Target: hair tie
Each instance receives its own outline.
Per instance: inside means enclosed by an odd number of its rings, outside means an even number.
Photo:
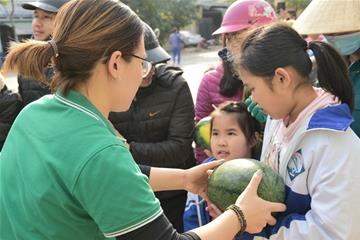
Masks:
[[[226,48],[224,48],[218,52],[218,56],[222,59],[223,62],[229,63],[233,63],[234,60],[232,55],[230,51],[225,47]]]
[[[55,53],[55,57],[56,59],[59,55],[58,48],[56,44],[53,40],[49,40],[51,41],[48,41],[48,45],[49,43],[53,49],[54,53]]]

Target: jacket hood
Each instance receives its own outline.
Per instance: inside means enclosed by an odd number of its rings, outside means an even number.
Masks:
[[[174,66],[170,66],[165,64],[160,64],[156,65],[156,71],[155,75],[157,80],[156,80],[159,85],[166,87],[170,87],[175,81],[178,77],[182,77],[183,71],[183,70],[178,67]]]

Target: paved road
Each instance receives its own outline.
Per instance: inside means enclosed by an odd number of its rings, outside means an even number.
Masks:
[[[182,63],[182,67],[184,71],[184,77],[187,81],[191,91],[194,101],[195,102],[197,92],[200,82],[205,71],[206,71],[210,68],[214,68],[217,64],[219,60],[217,53],[220,47],[214,47],[210,50],[204,51],[206,50],[187,49],[184,51]]]
[[[192,48],[188,49],[188,48],[183,51],[182,58],[181,66],[184,71],[183,77],[187,80],[189,86],[195,103],[195,101],[197,92],[200,82],[205,71],[212,67],[215,67],[219,59],[217,53],[220,47],[210,47],[212,48],[207,50]],[[17,90],[17,83],[16,76],[13,72],[5,77],[6,83],[10,89]]]

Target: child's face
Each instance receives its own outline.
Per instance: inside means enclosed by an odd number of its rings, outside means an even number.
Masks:
[[[286,117],[294,107],[294,99],[292,91],[286,84],[274,77],[272,81],[272,90],[265,79],[253,75],[249,72],[245,70],[241,70],[241,78],[244,84],[250,91],[253,99],[262,109],[274,119],[280,119]]]
[[[220,159],[229,160],[240,158],[249,158],[251,154],[251,148],[238,124],[237,120],[233,114],[222,113],[214,118],[212,127],[211,142],[211,150],[216,159]]]

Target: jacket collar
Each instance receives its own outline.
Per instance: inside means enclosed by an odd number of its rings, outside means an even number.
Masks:
[[[349,106],[344,103],[343,104],[333,105],[317,111],[311,118],[308,124],[307,130],[324,129],[332,130],[337,131],[346,131],[346,130],[354,120],[353,120]]]
[[[349,66],[349,70],[350,74],[353,74],[360,73],[360,59],[354,62]]]

